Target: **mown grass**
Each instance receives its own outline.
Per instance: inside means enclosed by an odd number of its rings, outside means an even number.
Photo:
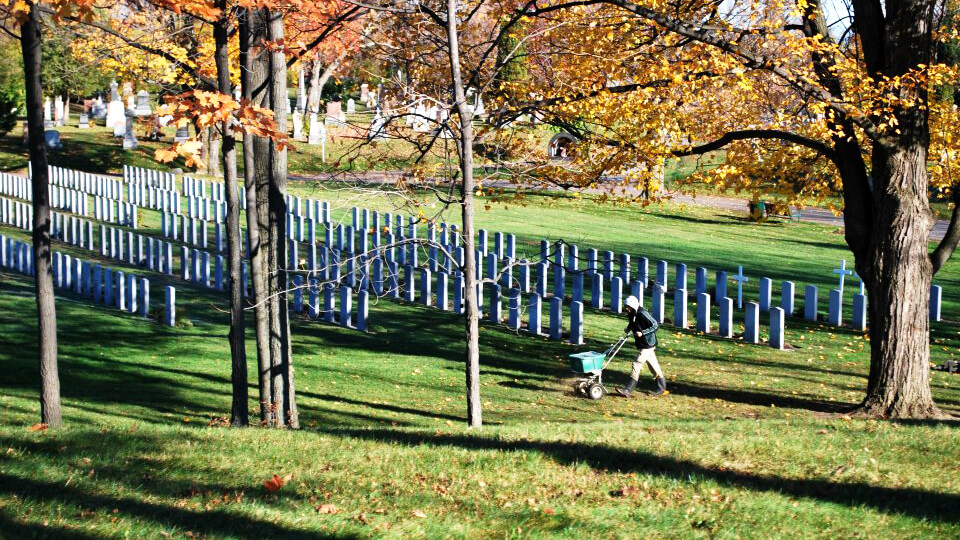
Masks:
[[[60,362],[66,427],[55,431],[29,431],[38,418],[34,303],[27,278],[0,272],[0,488],[0,538],[623,538],[952,537],[960,535],[957,424],[850,420],[837,413],[863,397],[870,344],[857,332],[788,320],[787,341],[796,349],[783,352],[669,327],[662,329],[659,353],[671,394],[662,398],[585,400],[573,394],[566,356],[575,350],[603,350],[621,331],[622,319],[610,313],[589,313],[586,319],[587,345],[578,348],[485,325],[481,332],[481,378],[485,428],[465,429],[461,320],[448,313],[383,299],[371,306],[372,329],[366,334],[294,318],[294,347],[302,431],[222,428],[230,403],[225,298],[172,279],[187,324],[173,329],[82,302],[65,292],[58,299]],[[738,216],[704,208],[599,206],[583,200],[529,197],[525,206],[494,204],[478,213],[481,227],[518,233],[522,250],[535,254],[541,237],[688,263],[692,282],[695,265],[734,269],[741,263],[750,275],[833,284],[830,269],[846,255],[840,235],[811,223],[751,225]],[[945,285],[945,321],[934,326],[933,360],[957,358],[957,265],[954,261],[936,279]],[[293,191],[334,201],[338,217],[359,202],[386,209],[399,203],[349,190],[296,183]],[[957,376],[933,372],[931,389],[944,410],[960,412]],[[630,368],[624,353],[607,373],[608,384],[623,384]],[[294,477],[273,494],[261,484],[274,474]],[[156,227],[156,215],[143,213],[148,230]],[[253,367],[255,350],[251,335],[247,346]],[[256,389],[251,383],[251,409],[256,407]],[[59,246],[89,259],[92,254]]]

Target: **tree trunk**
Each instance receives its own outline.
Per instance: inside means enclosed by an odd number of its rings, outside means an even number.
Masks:
[[[320,78],[321,74],[321,60],[318,58],[311,63],[311,67],[308,84],[306,107],[307,114],[319,112],[319,105],[321,94]]]
[[[228,251],[230,310],[230,323],[229,338],[231,353],[232,404],[231,411],[231,424],[235,426],[245,426],[249,424],[248,405],[248,380],[245,341],[245,324],[241,272],[242,259],[240,225],[240,207],[238,193],[236,142],[229,120],[222,123],[221,128],[223,135],[223,161],[227,208],[226,224],[228,244]],[[230,97],[232,93],[229,68],[228,37],[228,23],[226,5],[226,0],[218,0],[217,5],[223,16],[214,23],[215,55],[219,92]]]
[[[447,0],[447,27],[450,68],[457,113],[461,123],[460,140],[460,166],[462,178],[462,225],[465,255],[464,278],[465,290],[466,370],[467,414],[469,427],[482,427],[482,413],[480,397],[479,370],[479,311],[477,303],[476,278],[476,265],[474,245],[474,208],[473,145],[472,114],[467,103],[462,79],[459,52],[458,33],[456,25],[457,0]]]
[[[282,412],[281,423],[292,428],[299,428],[299,420],[295,397],[294,372],[292,360],[287,290],[291,280],[287,273],[286,213],[287,155],[286,148],[278,149],[275,144],[269,144],[270,177],[269,200],[269,228],[273,251],[271,268],[277,270],[271,273],[271,309],[274,313],[271,319],[271,359],[274,370],[273,393],[278,412]],[[287,117],[289,106],[287,94],[287,67],[285,54],[281,48],[270,52],[269,67],[270,71],[269,78],[271,107],[274,112],[279,133],[287,133]],[[277,9],[268,12],[267,31],[270,42],[280,43],[284,39],[283,14]]]
[[[272,390],[270,373],[269,330],[269,312],[267,302],[266,276],[267,272],[265,250],[261,242],[261,209],[258,202],[259,185],[258,178],[264,178],[257,166],[257,154],[255,147],[258,138],[251,134],[245,134],[243,139],[245,195],[247,204],[246,216],[249,247],[250,274],[253,290],[258,366],[258,384],[261,422],[269,426],[275,424],[275,416],[271,403]],[[262,86],[266,78],[262,63],[252,57],[251,49],[258,46],[265,37],[263,23],[256,10],[244,9],[240,11],[240,52],[242,97],[263,107],[266,93]],[[261,48],[257,55],[265,54]]]
[[[216,128],[212,126],[208,128],[207,145],[208,143],[208,154],[209,158],[207,174],[214,177],[222,177],[223,173],[220,168],[221,152],[221,143],[220,134]]]
[[[871,352],[870,372],[866,397],[861,405],[861,411],[872,416],[899,418],[937,417],[941,414],[933,402],[929,382],[929,295],[933,272],[928,243],[933,221],[926,195],[927,178],[926,163],[926,146],[916,146],[888,155],[877,149],[881,156],[874,159],[875,200],[874,227],[875,234],[866,261],[868,274]]]
[[[24,67],[29,151],[32,168],[33,224],[32,239],[33,243],[38,329],[39,364],[41,383],[40,401],[41,409],[41,422],[51,427],[59,427],[62,422],[57,351],[57,325],[51,261],[50,216],[47,157],[44,139],[41,69],[41,33],[39,23],[38,5],[31,3],[28,17],[21,27],[21,44]]]

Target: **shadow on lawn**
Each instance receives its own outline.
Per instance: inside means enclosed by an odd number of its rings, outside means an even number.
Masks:
[[[466,435],[415,433],[379,429],[375,430],[330,430],[323,433],[361,439],[409,445],[433,445],[502,452],[532,452],[541,453],[564,465],[586,464],[596,470],[646,474],[672,478],[682,482],[689,482],[692,476],[730,487],[811,499],[854,507],[867,506],[883,512],[909,515],[915,518],[950,523],[960,522],[960,515],[956,510],[960,505],[960,495],[933,492],[912,488],[896,488],[875,486],[861,482],[840,483],[819,479],[795,479],[769,475],[760,475],[709,467],[691,461],[662,456],[640,451],[601,445],[555,441],[533,441],[529,440],[509,441]]]

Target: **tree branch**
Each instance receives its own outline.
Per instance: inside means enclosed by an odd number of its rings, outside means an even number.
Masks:
[[[946,233],[944,237],[930,256],[933,268],[933,273],[936,274],[945,263],[950,259],[957,247],[960,237],[960,186],[954,186],[953,195],[954,208],[951,215],[951,219]]]
[[[674,156],[679,157],[701,154],[719,149],[734,141],[753,139],[774,140],[782,140],[812,149],[836,163],[837,157],[835,150],[822,142],[792,132],[770,129],[754,129],[748,130],[731,131],[713,141],[692,147],[686,150],[677,150],[672,152]]]

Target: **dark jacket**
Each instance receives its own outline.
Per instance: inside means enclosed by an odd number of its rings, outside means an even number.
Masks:
[[[625,331],[632,332],[634,336],[636,347],[642,350],[656,347],[657,343],[656,332],[659,326],[650,313],[641,307],[638,311],[632,314],[628,314],[628,325]]]

